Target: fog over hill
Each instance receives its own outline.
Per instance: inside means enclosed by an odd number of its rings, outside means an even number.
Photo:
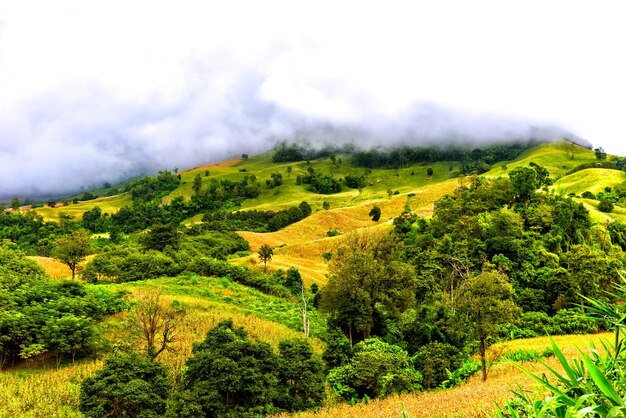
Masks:
[[[608,2],[602,10],[561,1],[547,6],[537,1],[514,6],[484,0],[468,5],[443,2],[437,5],[408,4],[373,5],[356,2],[297,5],[287,2],[239,3],[217,6],[195,1],[179,5],[158,2],[110,2],[95,6],[71,1],[47,2],[25,1],[6,6],[0,15],[0,199],[68,193],[163,169],[189,167],[269,150],[276,141],[308,139],[312,144],[347,141],[364,147],[408,144],[483,143],[497,141],[566,137],[618,152],[624,132],[618,105],[626,94],[624,61],[615,54],[617,40],[626,38],[617,13],[619,2]]]

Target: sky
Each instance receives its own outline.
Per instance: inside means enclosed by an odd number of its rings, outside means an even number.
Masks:
[[[349,141],[365,146],[405,144],[479,143],[537,137],[578,137],[615,154],[626,156],[626,58],[623,51],[626,34],[621,1],[408,1],[404,2],[334,1],[174,1],[0,0],[0,198],[66,193],[162,169],[183,168],[267,150],[278,140],[307,139],[314,143]]]

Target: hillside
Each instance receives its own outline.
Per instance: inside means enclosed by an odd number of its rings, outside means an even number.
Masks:
[[[339,154],[307,161],[272,163],[272,152],[165,174],[163,177],[176,185],[159,196],[136,197],[137,191],[56,207],[34,209],[49,225],[28,214],[12,213],[4,219],[15,224],[2,230],[23,238],[15,241],[58,284],[72,276],[69,267],[50,257],[59,238],[89,227],[93,253],[78,264],[77,278],[71,286],[84,286],[85,292],[126,293],[126,300],[137,301],[145,291],[155,290],[162,296],[161,304],[184,312],[171,350],[163,351],[159,359],[172,381],[179,381],[192,347],[224,319],[243,327],[253,342],[266,342],[277,351],[282,341],[302,337],[303,300],[312,338],[306,339],[316,355],[339,349],[330,330],[337,326],[357,347],[370,336],[381,338],[371,343],[380,355],[412,356],[408,369],[429,380],[424,388],[437,388],[445,378],[444,368],[459,370],[480,358],[468,310],[460,322],[456,314],[473,279],[496,280],[489,285],[505,286],[490,293],[508,295],[515,307],[502,325],[505,328],[493,331],[488,342],[504,340],[489,350],[491,360],[508,351],[545,350],[547,339],[518,339],[544,335],[547,328],[558,334],[588,333],[599,329],[577,311],[578,293],[595,298],[613,284],[624,266],[623,246],[619,229],[608,231],[608,221],[626,221],[626,209],[619,204],[619,187],[626,181],[624,171],[597,167],[594,152],[563,141],[540,145],[524,151],[515,159],[493,163],[479,178],[460,174],[467,162],[404,163],[400,168],[365,168],[350,164],[350,155]],[[102,366],[113,345],[122,351],[143,346],[128,326],[133,307],[99,319],[99,332],[110,341],[98,354],[80,355],[56,371],[51,356],[44,350],[48,342],[28,346],[36,353],[17,357],[20,347],[11,347],[14,365],[0,372],[0,415],[77,416],[79,382]],[[355,389],[351,399],[338,391],[356,378],[345,380],[338,385],[329,379],[325,385],[329,395],[334,387],[337,397],[329,397],[319,413],[320,416],[367,416],[400,415],[403,403],[410,416],[480,416],[483,410],[510,397],[513,381],[527,385],[532,381],[506,362],[492,365],[487,384],[477,374],[456,388],[421,391],[418,394],[391,395],[384,399],[349,407],[341,399],[354,402],[373,396]],[[518,169],[538,176],[530,162],[547,169],[553,182],[524,195],[520,185],[498,179]],[[314,193],[312,184],[300,184],[304,176],[343,179],[350,176],[364,181],[360,188],[348,188],[343,180],[341,193]],[[377,281],[381,273],[389,282],[367,284],[350,283],[344,290],[328,276],[332,268],[336,278],[358,273]],[[592,336],[559,336],[568,356],[576,355],[573,346],[585,346]],[[291,218],[274,230],[267,214],[299,213],[297,220]],[[611,214],[597,209],[608,188],[617,202]],[[263,245],[269,245],[274,252],[265,269],[257,254]],[[403,377],[409,380],[389,392],[405,386],[416,389],[417,374]],[[347,291],[332,307],[328,291]],[[358,310],[341,302],[349,299],[352,305],[377,301]],[[408,224],[394,225],[394,219],[404,212]],[[373,221],[369,211],[380,207],[380,220]],[[47,386],[57,387],[56,395],[44,396]],[[83,214],[95,217],[90,225],[81,221]],[[432,356],[436,362],[426,365],[423,355]],[[250,217],[230,218],[238,210]],[[360,314],[356,322],[340,322]],[[363,285],[364,293],[349,293]],[[279,173],[283,184],[273,184]],[[341,257],[337,248],[349,249]],[[582,198],[589,191],[596,197]],[[581,202],[589,215],[576,205]],[[581,165],[593,167],[575,171]],[[17,327],[19,322],[3,322]]]

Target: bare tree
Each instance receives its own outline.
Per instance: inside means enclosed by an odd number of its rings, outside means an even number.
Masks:
[[[310,335],[310,321],[307,317],[307,307],[311,296],[306,294],[304,286],[304,283],[301,279],[300,284],[300,293],[301,298],[300,309],[302,314],[303,326],[303,331],[307,339]]]
[[[145,289],[138,295],[135,307],[130,317],[131,326],[136,330],[140,332],[142,338],[146,344],[146,351],[149,357],[154,359],[165,350],[172,350],[171,344],[176,341],[175,329],[184,315],[184,312],[171,306],[165,306],[161,299],[161,293],[155,289]]]

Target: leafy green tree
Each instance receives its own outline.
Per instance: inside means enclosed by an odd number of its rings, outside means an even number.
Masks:
[[[178,226],[172,223],[167,224],[155,224],[141,239],[142,246],[148,250],[162,251],[168,246],[175,249],[178,248],[181,237]]]
[[[601,199],[598,205],[598,210],[605,213],[610,213],[614,210],[614,205],[610,200],[606,199]]]
[[[330,209],[330,203],[327,201],[323,201],[323,202],[322,206],[324,210],[326,210]]]
[[[170,386],[165,369],[159,364],[136,353],[126,354],[119,353],[113,355],[106,360],[103,368],[82,382],[79,399],[80,403],[80,411],[87,417],[114,417],[118,418],[127,417],[155,417],[162,416],[165,412]]]
[[[328,337],[326,341],[326,348],[322,356],[322,358],[326,364],[326,369],[328,370],[345,365],[346,365],[352,356],[352,348],[349,340],[341,330],[337,329],[331,329],[328,334]]]
[[[412,365],[411,360],[406,351],[397,346],[386,343],[376,338],[370,338],[355,345],[353,350],[354,354],[347,364],[330,370],[327,378],[335,393],[347,400],[361,399],[366,396],[370,398],[384,397],[391,394],[415,391],[421,388],[420,383],[423,377]]]
[[[182,378],[182,390],[175,398],[168,413],[172,416],[197,417],[213,416],[222,417],[254,417],[266,414],[274,411],[274,402],[280,396],[278,372],[279,359],[268,343],[251,341],[243,328],[234,326],[232,319],[221,322],[208,332],[204,341],[194,345],[192,356],[188,358]]]
[[[504,276],[496,272],[484,272],[468,279],[460,299],[458,308],[460,317],[467,319],[467,323],[472,329],[472,335],[478,341],[481,360],[483,381],[487,379],[486,352],[490,339],[496,335],[500,325],[514,321],[516,317],[521,311],[512,301],[513,289]]]
[[[306,340],[293,339],[281,341],[279,347],[278,369],[279,373],[279,383],[282,387],[282,394],[277,401],[278,406],[287,410],[292,411],[307,409],[320,405],[325,396],[323,366],[321,361]]]
[[[370,211],[368,214],[374,222],[378,222],[380,219],[381,215],[381,211],[380,207],[376,206],[374,206]]]
[[[247,161],[249,157],[249,155],[245,153],[244,152],[241,156],[241,159],[245,161]]]
[[[329,315],[329,323],[342,329],[348,336],[352,344],[355,337],[354,332],[360,333],[363,339],[367,339],[372,333],[375,323],[375,318],[395,319],[415,301],[414,287],[416,282],[415,273],[411,266],[397,259],[396,250],[388,237],[381,240],[362,238],[350,247],[343,249],[330,269],[328,284],[323,288],[320,309]]]
[[[193,192],[197,195],[199,195],[202,188],[202,178],[200,174],[197,174],[194,178],[193,182],[192,187]]]
[[[303,283],[301,275],[299,271],[295,267],[290,267],[287,271],[284,281],[284,286],[290,290],[294,295],[299,295],[301,292],[301,288]]]
[[[11,208],[15,211],[19,211],[20,207],[20,202],[18,198],[13,198],[11,201]]]
[[[601,147],[599,147],[594,149],[595,156],[597,160],[601,161],[606,160],[607,155],[603,148]]]
[[[84,230],[79,230],[57,239],[55,247],[52,254],[54,258],[69,266],[72,273],[72,279],[74,279],[76,268],[80,262],[81,262],[91,253],[90,238],[88,233]]]
[[[427,170],[427,174],[430,178],[433,175],[434,171],[432,167],[428,167]]]
[[[264,264],[264,269],[267,270],[267,262],[272,260],[273,252],[273,248],[266,244],[263,244],[259,249],[258,254],[259,258]]]
[[[526,167],[518,167],[509,172],[509,176],[514,196],[521,201],[526,201],[530,199],[540,185],[540,181],[537,174],[536,170]]]
[[[298,207],[301,211],[303,216],[306,217],[312,214],[312,209],[309,203],[305,201],[302,201],[298,206]]]

